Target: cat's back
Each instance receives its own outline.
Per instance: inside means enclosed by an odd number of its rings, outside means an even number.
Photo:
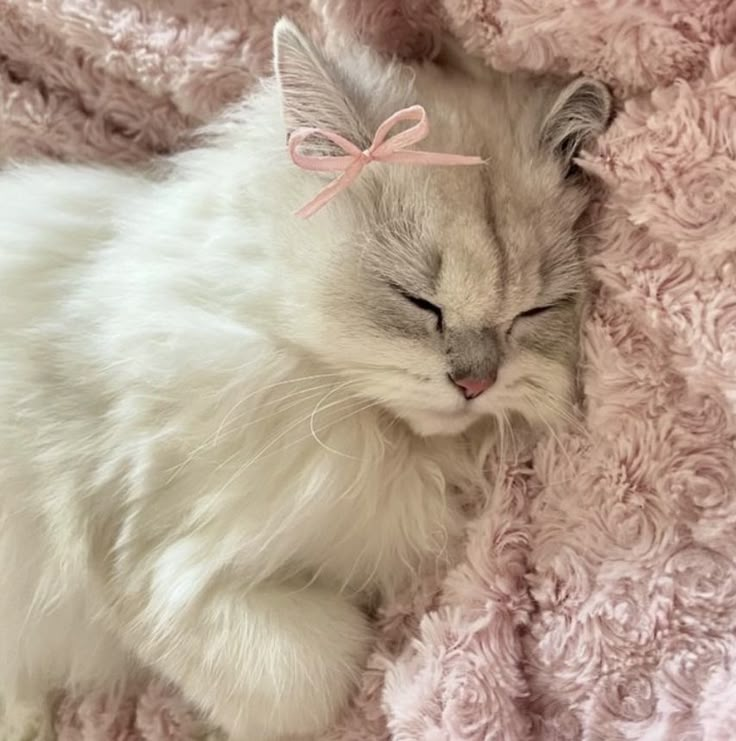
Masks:
[[[125,172],[107,168],[51,163],[24,165],[0,171],[0,389],[0,466],[2,470],[0,504],[22,488],[30,498],[32,461],[41,449],[68,455],[81,444],[76,436],[90,433],[81,429],[88,416],[82,402],[89,383],[77,369],[69,368],[63,348],[81,340],[85,329],[81,324],[82,310],[75,315],[69,308],[82,277],[114,234],[119,212],[140,188],[139,179]],[[17,486],[8,479],[18,479]],[[77,427],[68,426],[71,419]]]
[[[112,236],[117,209],[140,188],[140,179],[129,173],[108,168],[49,163],[19,166],[0,172],[0,222],[2,229],[0,240],[0,294],[3,298],[0,314],[3,329],[22,323],[32,305],[39,309],[63,288],[70,274],[75,272],[89,254],[90,249],[97,248]]]

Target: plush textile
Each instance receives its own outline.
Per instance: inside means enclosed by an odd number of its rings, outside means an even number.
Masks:
[[[270,25],[282,10],[335,33],[346,26],[371,43],[405,56],[432,55],[441,28],[448,25],[471,49],[499,68],[594,74],[610,83],[624,101],[617,121],[587,165],[605,178],[610,190],[593,217],[598,237],[589,246],[595,296],[585,335],[587,406],[584,419],[537,447],[529,460],[491,465],[498,484],[495,500],[470,528],[466,559],[436,592],[431,586],[404,604],[389,605],[381,618],[381,635],[353,709],[328,738],[337,741],[384,738],[470,741],[669,739],[721,741],[736,738],[736,55],[736,3],[725,0],[384,0],[317,0],[311,10],[298,0],[0,0],[0,159],[40,156],[132,163],[186,144],[188,130],[247,89],[268,67]],[[207,732],[172,689],[152,680],[114,698],[95,695],[61,701],[57,723],[62,741],[189,739]]]

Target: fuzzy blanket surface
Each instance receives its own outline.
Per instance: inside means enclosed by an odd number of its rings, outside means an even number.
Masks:
[[[498,464],[499,494],[470,529],[466,558],[438,591],[385,609],[378,643],[355,702],[344,721],[323,740],[541,741],[730,741],[736,732],[736,1],[715,0],[313,0],[190,0],[0,0],[0,161],[38,156],[128,163],[187,145],[187,133],[249,87],[269,66],[271,25],[282,12],[330,35],[348,26],[370,43],[403,56],[432,55],[440,27],[450,27],[470,49],[498,68],[591,74],[611,84],[623,103],[618,119],[589,163],[611,186],[596,215],[598,238],[590,252],[597,293],[586,336],[586,424],[537,446],[528,464]],[[153,681],[118,697],[95,695],[62,701],[57,720],[61,741],[157,741],[200,738],[208,733],[174,689]]]

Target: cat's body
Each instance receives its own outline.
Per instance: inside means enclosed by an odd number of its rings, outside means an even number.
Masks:
[[[571,231],[587,200],[586,189],[564,185],[556,152],[535,163],[536,182],[525,180],[524,148],[515,140],[536,137],[556,99],[547,89],[534,104],[518,101],[506,82],[495,82],[499,111],[478,96],[484,82],[429,66],[409,72],[360,56],[366,89],[352,89],[348,73],[336,73],[355,98],[376,92],[369,119],[381,120],[402,105],[421,101],[440,135],[430,140],[441,150],[497,156],[503,149],[520,168],[487,185],[484,172],[394,167],[384,182],[372,174],[306,224],[289,214],[319,187],[319,177],[299,172],[286,156],[282,116],[314,121],[312,102],[294,104],[290,83],[302,80],[334,129],[347,122],[318,82],[324,63],[291,26],[277,30],[281,87],[267,86],[244,112],[227,118],[212,141],[151,175],[58,165],[22,167],[0,175],[0,671],[0,696],[7,736],[16,712],[35,705],[52,689],[112,683],[144,666],[162,673],[238,738],[263,740],[322,729],[341,709],[370,646],[371,631],[361,606],[376,596],[390,596],[444,556],[463,527],[451,489],[483,489],[484,418],[518,412],[550,424],[571,400],[584,275]],[[504,358],[496,388],[477,400],[462,399],[446,376],[465,363],[472,372],[484,366],[489,312],[507,333],[493,353]],[[397,282],[410,293],[442,292],[443,327],[395,291]],[[536,305],[568,301],[538,334],[531,324]],[[523,247],[546,231],[556,244],[550,264]],[[514,250],[489,260],[488,237],[519,241]],[[545,384],[550,396],[531,404],[525,378],[533,389]],[[490,191],[504,210],[490,221],[485,215]],[[520,182],[532,204],[516,197]],[[525,310],[521,331],[510,326]],[[458,254],[442,251],[454,239]]]

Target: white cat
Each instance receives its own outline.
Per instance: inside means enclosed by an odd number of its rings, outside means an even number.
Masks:
[[[146,174],[58,164],[20,166],[0,174],[0,685],[6,738],[58,688],[105,686],[143,667],[163,674],[235,738],[262,741],[323,730],[343,708],[372,642],[363,608],[373,597],[388,598],[442,558],[463,527],[451,491],[484,487],[480,459],[490,422],[519,416],[544,428],[564,417],[573,395],[585,274],[575,229],[591,195],[589,185],[572,161],[580,145],[606,128],[611,101],[603,85],[582,78],[566,86],[463,69],[450,59],[409,68],[347,45],[335,62],[283,20],[274,29],[276,78],[210,130],[204,143]],[[442,168],[376,163],[310,220],[291,215],[326,183],[326,177],[298,169],[287,154],[287,134],[298,126],[325,126],[366,148],[379,124],[397,110],[418,102],[426,108],[433,130],[423,149],[483,156],[483,166]],[[317,141],[310,150],[333,153]]]

